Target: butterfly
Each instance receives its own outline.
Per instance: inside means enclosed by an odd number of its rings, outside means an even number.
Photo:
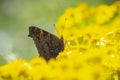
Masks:
[[[62,35],[61,38],[59,38],[56,36],[40,28],[34,26],[30,26],[29,29],[29,35],[28,36],[32,38],[33,38],[35,44],[37,48],[39,55],[40,57],[41,55],[44,59],[48,61],[48,60],[52,58],[56,58],[59,53],[60,52],[64,50],[64,40]]]

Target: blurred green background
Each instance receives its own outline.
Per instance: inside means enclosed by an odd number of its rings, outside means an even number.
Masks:
[[[37,49],[36,48],[34,44],[32,39],[28,37],[28,27],[32,25],[41,27],[41,28],[46,30],[54,34],[56,34],[55,28],[54,25],[57,21],[59,17],[67,8],[72,7],[76,7],[79,3],[83,3],[84,2],[91,6],[96,6],[100,4],[111,4],[116,0],[0,0],[0,65],[7,63],[17,58],[21,58],[24,59],[29,60],[38,55]]]

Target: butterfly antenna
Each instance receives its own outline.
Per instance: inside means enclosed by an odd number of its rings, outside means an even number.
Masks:
[[[66,17],[65,20],[65,21],[63,25],[62,24],[62,28],[61,33],[63,33],[64,29],[67,19]]]
[[[65,21],[63,25],[61,25],[62,30],[61,30],[60,34],[63,38],[62,32],[63,34],[64,29],[67,19],[66,17],[65,20]],[[57,30],[56,25],[55,23],[54,26],[57,32],[58,32],[58,28]]]

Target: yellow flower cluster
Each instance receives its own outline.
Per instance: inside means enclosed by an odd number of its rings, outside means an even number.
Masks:
[[[63,15],[61,15],[56,25],[57,25],[58,36],[59,36],[63,35],[65,42],[65,50],[59,54],[57,58],[56,59],[52,59],[47,62],[41,57],[37,57],[28,62],[22,59],[19,59],[12,62],[8,64],[1,66],[0,67],[0,80],[120,80],[120,28],[120,2],[118,1],[111,5],[101,5],[96,7],[92,7],[88,6],[85,4],[81,4],[79,5],[75,8],[71,8],[67,9]]]

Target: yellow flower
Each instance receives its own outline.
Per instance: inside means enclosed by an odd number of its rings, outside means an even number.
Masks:
[[[31,67],[28,63],[23,60],[16,60],[11,63],[6,65],[5,65],[0,68],[0,70],[1,74],[2,72],[1,77],[3,77],[3,79],[15,79],[13,80],[17,79],[16,80],[21,78],[22,77],[26,78],[26,80],[29,76],[27,72],[30,68],[31,70]]]
[[[119,65],[120,57],[120,21],[120,8],[119,1],[109,6],[107,5],[102,5],[94,7],[88,7],[87,4],[81,4],[74,8],[68,8],[63,15],[60,16],[56,25],[57,25],[58,36],[59,36],[63,35],[65,43],[65,48],[63,52],[60,52],[56,59],[51,59],[47,62],[41,57],[36,57],[31,60],[31,61],[27,62],[24,60],[16,60],[8,64],[1,66],[0,67],[0,80],[29,80],[110,80],[112,79],[117,80],[119,79],[120,69],[120,63]]]
[[[108,22],[112,19],[112,16],[113,18],[115,14],[117,9],[116,10],[116,6],[110,6],[104,5],[100,5],[100,6],[96,8],[95,20],[97,24],[104,24]]]

